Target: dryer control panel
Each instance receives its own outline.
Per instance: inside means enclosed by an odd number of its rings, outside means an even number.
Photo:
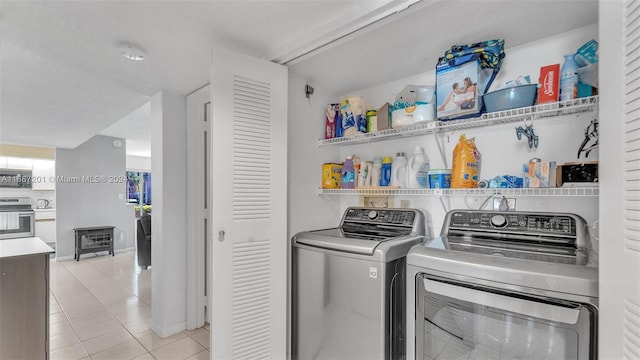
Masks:
[[[452,230],[485,231],[489,230],[493,232],[525,235],[529,234],[564,235],[575,236],[577,233],[577,219],[576,215],[570,214],[564,214],[509,212],[460,211],[455,211],[450,214],[448,223],[446,224],[447,234]]]

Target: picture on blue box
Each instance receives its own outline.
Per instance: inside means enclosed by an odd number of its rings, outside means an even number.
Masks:
[[[450,82],[449,78],[453,78],[457,75],[455,70],[445,75],[445,79],[440,84],[450,84],[449,92],[443,90],[448,87],[445,85],[444,89],[437,92],[437,110],[441,115],[445,115],[463,110],[475,109],[477,101],[477,84],[476,80],[469,76]]]

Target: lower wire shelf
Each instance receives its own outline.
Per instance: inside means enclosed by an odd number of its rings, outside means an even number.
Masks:
[[[438,196],[486,196],[499,194],[506,196],[537,197],[552,196],[556,197],[560,196],[565,197],[595,197],[599,196],[599,190],[598,186],[591,186],[587,187],[570,187],[548,188],[484,188],[462,189],[408,189],[379,187],[348,189],[318,189],[318,195],[415,195]]]

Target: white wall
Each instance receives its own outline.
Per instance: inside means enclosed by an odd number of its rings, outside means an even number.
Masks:
[[[117,180],[125,176],[125,147],[116,148],[111,144],[115,138],[103,136],[95,136],[84,143],[73,149],[56,149],[56,175],[58,179],[56,186],[56,210],[57,244],[56,253],[58,260],[73,258],[75,248],[74,233],[73,228],[96,226],[115,226],[114,233],[115,241],[114,245],[116,252],[120,250],[134,248],[134,219],[133,208],[127,206],[125,201],[126,187],[126,182]],[[108,180],[91,183],[87,181],[73,182],[60,181],[60,177],[79,177],[81,180],[83,176],[105,176]]]
[[[152,253],[152,314],[151,329],[163,338],[186,329],[186,279],[187,275],[186,234],[186,172],[187,157],[186,118],[186,97],[161,90],[151,98],[151,168],[153,175]]]
[[[134,171],[145,171],[147,172],[151,171],[151,157],[140,156],[126,155],[126,169]]]
[[[514,129],[519,123],[447,133],[443,135],[446,163],[441,157],[433,135],[398,139],[359,145],[317,147],[316,142],[323,134],[324,108],[327,103],[336,102],[340,94],[331,94],[330,89],[316,89],[310,104],[303,96],[304,82],[294,78],[290,89],[290,162],[289,181],[291,185],[290,228],[293,233],[302,227],[309,229],[336,225],[345,207],[359,204],[359,197],[316,196],[315,191],[319,188],[322,162],[342,162],[345,157],[354,153],[365,160],[372,161],[375,156],[394,156],[397,151],[405,151],[409,157],[415,145],[423,146],[431,161],[431,168],[450,168],[453,149],[461,133],[474,137],[482,158],[481,178],[486,179],[505,174],[521,175],[521,165],[533,157],[560,162],[577,161],[577,150],[584,136],[584,130],[594,115],[589,113],[534,121],[534,128],[540,139],[539,149],[529,149],[525,141],[518,141]],[[575,52],[579,46],[591,39],[598,39],[598,25],[589,26],[521,46],[505,49],[506,55],[503,67],[494,84],[493,89],[520,75],[529,75],[536,83],[541,66],[562,62],[564,53]],[[579,198],[522,197],[517,199],[517,210],[575,212],[591,223],[598,218],[598,197]],[[376,108],[386,101],[393,103],[396,95],[406,84],[425,85],[435,85],[435,71],[431,70],[411,77],[351,93],[362,96]],[[395,198],[395,206],[399,206],[401,199],[409,199],[412,207],[424,210],[430,223],[430,235],[439,235],[442,219],[446,213],[438,197],[418,196]],[[444,197],[443,201],[448,209],[469,207],[476,208],[484,201],[486,197]],[[589,160],[597,159],[597,153],[591,153]]]
[[[340,211],[330,199],[318,196],[315,191],[320,186],[321,176],[321,164],[327,162],[341,162],[338,147],[317,147],[317,140],[322,137],[324,126],[324,115],[327,104],[337,101],[337,94],[329,93],[329,89],[315,88],[311,99],[306,99],[304,91],[307,81],[290,71],[289,76],[288,121],[288,175],[289,191],[288,196],[289,238],[301,231],[336,226],[335,219],[340,217]],[[311,86],[315,85],[310,81]]]

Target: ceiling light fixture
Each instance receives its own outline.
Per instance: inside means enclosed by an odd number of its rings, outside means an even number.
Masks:
[[[146,56],[145,52],[139,47],[133,44],[129,43],[123,43],[118,46],[118,49],[122,55],[128,59],[136,61],[140,61],[145,60]]]

